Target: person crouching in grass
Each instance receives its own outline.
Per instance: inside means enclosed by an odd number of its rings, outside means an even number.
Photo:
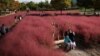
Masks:
[[[5,35],[8,31],[8,27],[5,26],[5,24],[2,24],[0,28],[0,33],[1,35]]]

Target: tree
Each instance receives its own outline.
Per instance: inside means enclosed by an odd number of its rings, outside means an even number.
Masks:
[[[6,9],[11,9],[11,10],[15,9],[19,7],[19,2],[14,0],[1,0],[0,2],[0,6],[3,10]]]
[[[61,10],[65,8],[66,7],[67,7],[65,0],[51,0],[51,3],[52,7],[56,9],[57,10]]]
[[[56,9],[56,10],[60,10],[61,12],[62,15],[62,10],[66,8],[70,8],[71,6],[71,0],[51,0],[51,3],[52,7]]]
[[[47,1],[43,2],[38,3],[38,7],[42,9],[40,10],[46,10],[51,9],[51,6],[49,2]]]
[[[9,5],[9,1],[7,0],[0,0],[0,6],[2,9],[6,9]]]
[[[96,12],[95,14],[96,10],[100,10],[100,0],[92,0],[93,2],[94,14],[95,16],[96,14]],[[98,13],[99,15],[99,12]]]
[[[0,3],[0,10],[2,10],[7,7],[6,6],[4,3]]]
[[[20,3],[17,1],[12,1],[10,4],[10,8],[9,6],[10,10],[15,10],[19,9]]]
[[[70,8],[72,7],[72,1],[74,0],[64,0],[65,4],[66,5],[68,5],[65,7]]]
[[[36,10],[37,6],[37,4],[31,1],[32,2],[27,3],[26,6],[30,8],[32,10]]]
[[[48,10],[52,8],[50,3],[46,0],[44,3],[45,5],[43,6],[47,9],[45,10]]]
[[[77,5],[80,7],[84,7],[85,8],[84,12],[84,16],[87,8],[92,8],[93,6],[93,1],[91,0],[77,0]]]
[[[85,8],[84,15],[86,11],[86,8],[94,8],[94,15],[96,11],[96,10],[100,10],[100,0],[77,0],[77,3],[79,7],[84,7]]]
[[[20,10],[26,10],[26,6],[27,7],[25,3],[21,2],[23,3],[20,3]]]
[[[90,8],[93,6],[93,1],[91,0],[77,0],[77,5],[81,7]]]
[[[93,0],[93,5],[95,9],[100,9],[100,0]]]

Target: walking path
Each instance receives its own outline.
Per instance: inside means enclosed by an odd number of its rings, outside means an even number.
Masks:
[[[0,17],[3,17],[8,16],[14,14],[15,14],[15,12],[11,12],[13,13],[2,15],[0,15]]]
[[[76,49],[74,50],[72,50],[67,53],[71,56],[91,56],[86,52],[82,50]]]

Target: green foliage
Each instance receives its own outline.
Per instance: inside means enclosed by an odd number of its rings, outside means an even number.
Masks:
[[[93,0],[93,7],[98,10],[99,9],[100,11],[100,0]]]
[[[78,6],[88,8],[92,8],[93,4],[93,1],[91,0],[77,0],[77,2]]]
[[[100,0],[77,0],[77,5],[81,7],[89,8],[100,9]]]
[[[26,8],[26,4],[24,3],[20,3],[20,10],[25,10]]]
[[[31,1],[32,2],[29,2],[25,4],[26,3],[21,3],[20,6],[20,10],[26,10],[27,6],[30,10],[46,10],[51,9],[51,6],[49,2],[47,1],[43,2],[35,3]]]
[[[51,6],[49,2],[47,1],[43,2],[38,3],[38,8],[40,8],[40,10],[47,10],[51,9]]]
[[[100,0],[76,0],[79,2],[77,3],[78,5],[79,6],[84,8],[84,15],[85,13],[86,12],[90,11],[94,13],[95,16],[97,12],[96,11],[100,10]],[[91,9],[92,7],[92,11]],[[89,10],[88,11],[88,9],[89,9]]]
[[[44,2],[40,2],[38,5],[38,7],[42,8],[45,7],[45,3]]]
[[[14,0],[0,0],[0,6],[1,8],[0,9],[4,10],[8,9],[13,10],[17,9],[19,6],[19,2]]]
[[[73,0],[51,0],[51,4],[55,9],[60,10],[64,9],[65,8],[71,7],[71,1]]]
[[[25,5],[29,8],[31,9],[29,10],[36,10],[37,6],[37,4],[31,1],[32,2],[30,2]]]
[[[71,7],[72,5],[72,0],[64,0],[65,5],[67,5],[67,7]]]

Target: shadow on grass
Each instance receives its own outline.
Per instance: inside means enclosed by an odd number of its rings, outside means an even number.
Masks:
[[[52,14],[46,14],[48,13],[43,14],[39,13],[41,14],[37,14],[33,13],[35,14],[29,14],[26,16],[52,16]]]
[[[77,13],[68,13],[65,15],[76,16],[83,16],[90,17],[94,16],[99,17],[100,15],[96,15],[92,14],[94,15],[89,15]]]

